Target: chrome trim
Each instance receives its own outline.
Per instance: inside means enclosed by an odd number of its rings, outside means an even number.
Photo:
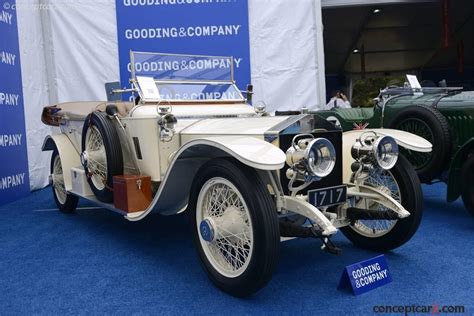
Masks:
[[[298,115],[292,115],[287,117],[287,119],[286,119],[272,127],[268,129],[265,133],[265,135],[270,134],[278,134],[283,130],[296,123],[302,119],[308,116],[312,118],[313,115],[305,114],[302,114]]]
[[[135,81],[136,76],[135,75],[135,69],[134,54],[133,56],[134,51],[130,50],[129,54],[130,54],[131,71],[131,79],[132,77]]]

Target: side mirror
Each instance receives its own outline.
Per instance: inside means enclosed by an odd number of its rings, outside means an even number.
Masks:
[[[117,93],[116,91],[121,89],[120,84],[120,82],[110,82],[105,84],[105,88],[107,97],[107,101],[121,101],[122,97],[122,93]]]

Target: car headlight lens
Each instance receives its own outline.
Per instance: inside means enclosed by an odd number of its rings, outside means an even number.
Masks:
[[[375,154],[378,165],[384,170],[388,170],[394,167],[398,159],[399,150],[398,145],[393,137],[388,136],[384,136],[377,139],[374,145],[375,150]]]
[[[332,143],[327,138],[319,138],[315,139],[311,134],[301,134],[303,135],[298,135],[294,138],[292,147],[289,148],[286,153],[288,165],[301,176],[312,178],[318,178],[320,179],[329,175],[334,169],[336,161],[336,151]],[[291,179],[293,172],[288,177]]]
[[[368,132],[362,135],[360,139],[353,145],[351,152],[352,155],[355,160],[364,164],[377,164],[381,169],[388,170],[394,167],[398,159],[398,155],[399,151],[398,146],[394,138],[390,136],[377,136],[374,132],[373,134]]]
[[[308,171],[311,175],[316,177],[321,178],[328,176],[333,170],[335,166],[336,160],[336,152],[334,147],[332,143],[328,140],[324,138],[317,138],[312,141],[308,146],[306,150],[305,157],[306,164]]]

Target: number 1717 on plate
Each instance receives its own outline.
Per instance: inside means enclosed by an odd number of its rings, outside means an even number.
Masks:
[[[328,206],[340,204],[346,202],[347,198],[347,186],[337,186],[335,187],[327,188],[315,190],[308,191],[308,199],[309,203],[317,207]]]

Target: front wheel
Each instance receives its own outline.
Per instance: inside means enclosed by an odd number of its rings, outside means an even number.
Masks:
[[[191,193],[190,212],[193,237],[203,266],[212,282],[220,289],[234,296],[243,297],[253,294],[268,283],[278,263],[279,251],[279,227],[274,203],[269,193],[255,171],[245,166],[223,159],[217,159],[209,162],[202,167],[196,176]]]
[[[462,191],[461,193],[464,204],[466,208],[473,217],[474,215],[474,155],[471,155],[464,163],[462,167],[461,172],[462,177],[461,182]]]
[[[357,220],[352,225],[340,228],[344,235],[355,245],[359,247],[376,251],[387,251],[399,247],[412,238],[419,226],[422,218],[423,198],[420,182],[416,173],[412,165],[403,156],[399,156],[397,163],[392,169],[387,171],[378,169],[369,175],[363,184],[377,189],[392,196],[392,198],[401,203],[410,214],[407,218],[396,220]],[[360,198],[355,201],[356,207],[376,210],[382,212],[386,212],[387,208],[369,199],[364,198]]]

